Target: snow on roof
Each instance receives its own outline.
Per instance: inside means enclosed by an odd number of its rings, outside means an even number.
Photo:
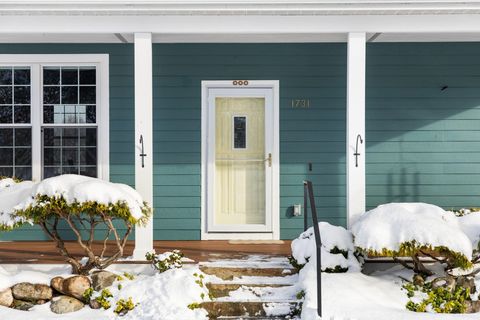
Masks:
[[[351,228],[354,238],[354,242],[355,246],[368,250],[382,252],[383,248],[394,251],[399,250],[400,244],[414,240],[418,243],[424,245],[430,245],[433,247],[442,246],[447,247],[451,250],[464,254],[469,260],[472,256],[472,243],[462,229],[458,219],[452,212],[446,211],[441,208],[434,205],[423,203],[390,203],[382,205],[363,214]]]

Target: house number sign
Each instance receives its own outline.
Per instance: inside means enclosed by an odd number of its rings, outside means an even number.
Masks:
[[[308,99],[292,99],[291,102],[291,107],[294,108],[302,108],[300,109],[310,108],[310,100]]]

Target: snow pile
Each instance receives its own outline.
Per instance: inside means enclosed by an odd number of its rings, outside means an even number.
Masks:
[[[415,241],[417,244],[422,245],[436,247],[446,247],[453,251],[460,253],[470,259],[472,256],[472,243],[462,229],[458,219],[454,214],[434,205],[422,203],[391,203],[382,205],[361,215],[352,227],[352,231],[355,241],[355,246],[365,250],[380,253],[385,249],[392,251],[398,251],[402,243]]]
[[[12,179],[9,178],[0,180],[0,228],[11,228],[20,223],[24,222],[24,220],[18,217],[14,217],[13,214],[17,206],[26,199],[30,197],[31,191],[33,184],[32,182],[28,181],[17,183]]]
[[[353,253],[354,250],[352,234],[344,228],[340,226],[334,226],[326,222],[320,222],[319,225],[322,245],[321,252],[322,270],[333,269],[338,266],[344,269],[348,268],[349,271],[360,271],[360,266]],[[313,226],[293,240],[291,245],[293,258],[301,265],[305,264],[316,259],[316,246]],[[341,252],[346,253],[346,257]]]
[[[463,231],[468,237],[472,243],[474,249],[479,249],[480,235],[480,212],[466,212],[465,215],[458,217],[458,219],[460,226]]]

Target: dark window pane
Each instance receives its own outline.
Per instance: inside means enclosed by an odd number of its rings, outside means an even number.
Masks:
[[[29,128],[16,128],[15,131],[15,146],[31,146],[31,129]]]
[[[25,166],[26,165],[31,165],[31,159],[32,157],[31,152],[31,148],[15,148],[15,165]]]
[[[4,87],[0,87],[0,104],[12,104],[12,87],[8,87],[2,86]]]
[[[9,129],[0,129],[0,147],[5,146],[13,146],[13,129],[7,128]]]
[[[13,148],[1,148],[0,151],[0,166],[12,166],[13,164]]]
[[[13,168],[11,167],[0,167],[0,176],[11,177],[13,177]]]
[[[80,167],[80,174],[85,176],[96,177],[97,177],[97,172],[96,167]]]
[[[97,163],[97,157],[96,148],[94,147],[92,148],[80,148],[80,164],[83,165],[96,165]]]
[[[58,68],[44,68],[43,73],[43,83],[46,85],[59,85],[60,83],[60,69]]]
[[[72,167],[63,167],[62,170],[62,174],[78,174],[79,168],[76,166]]]
[[[60,102],[60,87],[56,86],[51,86],[53,87],[44,87],[43,90],[43,98],[44,104],[59,104]]]
[[[5,69],[7,68],[1,68],[0,71],[0,85],[11,85],[12,83],[12,72],[11,68]]]
[[[44,165],[49,166],[60,166],[61,164],[61,149],[57,148],[44,148]]]
[[[86,123],[96,123],[96,106],[92,106],[90,105],[86,107]]]
[[[55,176],[57,176],[61,174],[61,168],[59,167],[44,167],[44,177],[45,179],[48,178]]]
[[[30,123],[30,106],[15,106],[14,109],[14,122],[17,123]]]
[[[76,86],[63,86],[61,89],[62,98],[61,103],[64,104],[77,104],[78,102],[78,87]]]
[[[44,106],[43,111],[43,122],[46,123],[53,123],[54,119],[54,107],[52,106]]]
[[[28,86],[15,86],[14,89],[14,103],[17,104],[30,104],[30,87]]]
[[[62,129],[60,128],[45,128],[43,133],[44,135],[44,146],[61,146]]]
[[[32,178],[32,171],[31,167],[16,167],[15,170],[15,177],[19,178],[23,180],[31,180]]]
[[[65,146],[78,146],[78,129],[74,128],[64,128],[63,130],[63,134],[62,145]]]
[[[74,166],[78,165],[78,150],[75,148],[71,148],[65,149],[66,148],[62,149],[62,161],[64,166]]]
[[[234,117],[234,148],[237,149],[245,149],[246,147],[246,117]]]
[[[97,144],[97,129],[95,128],[87,128],[86,131],[86,146],[96,146]]]
[[[12,123],[12,107],[10,106],[0,106],[0,123]]]
[[[80,84],[96,84],[96,72],[95,68],[91,69],[82,69],[84,68],[80,69]]]
[[[62,80],[61,78],[62,85],[69,85],[78,84],[78,69],[76,68],[70,69],[62,68]]]
[[[96,87],[94,86],[87,86],[83,87],[80,87],[80,103],[91,104],[95,104],[96,102]]]
[[[30,71],[27,67],[27,69],[19,69],[15,68],[14,71],[14,84],[23,85],[29,85],[30,83]]]

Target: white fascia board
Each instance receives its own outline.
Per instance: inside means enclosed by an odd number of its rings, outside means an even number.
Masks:
[[[0,20],[0,33],[20,34],[25,33],[93,33],[124,33],[147,32],[158,34],[270,34],[347,33],[351,32],[384,33],[471,33],[480,32],[480,15],[430,15],[408,16],[376,16],[324,16],[320,18],[316,16],[235,16],[235,23],[232,23],[232,16],[164,16],[160,18],[156,16],[58,16],[54,18],[47,16],[31,16],[27,18],[15,16],[2,16]]]
[[[55,1],[35,0],[27,1],[3,1],[0,5],[0,11],[3,15],[8,14],[19,14],[26,15],[37,14],[56,15],[60,14],[77,15],[93,14],[100,15],[160,15],[179,14],[190,15],[194,14],[205,15],[220,15],[224,14],[253,15],[266,13],[276,15],[323,15],[382,14],[432,14],[447,13],[451,14],[478,13],[480,6],[479,1],[444,0],[352,0],[348,1],[336,0],[312,0],[306,1],[284,0],[223,0],[213,1],[191,0],[158,0],[142,1],[88,0],[84,1],[72,0]]]

